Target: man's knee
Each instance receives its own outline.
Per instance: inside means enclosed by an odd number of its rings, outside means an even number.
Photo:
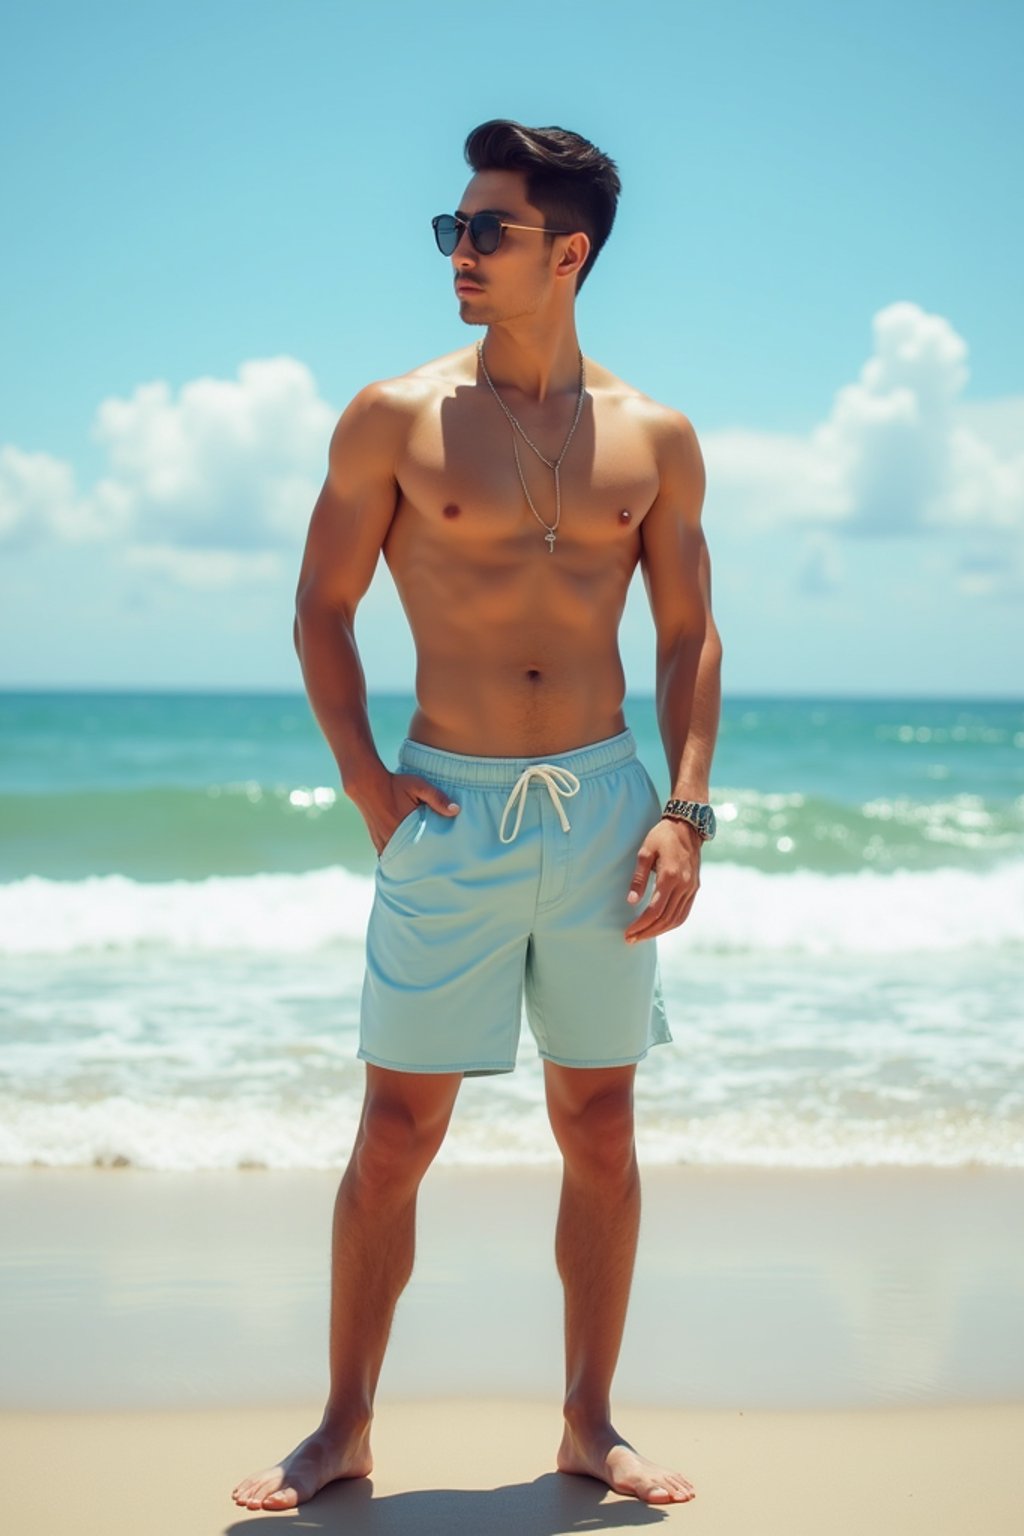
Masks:
[[[367,1094],[353,1156],[353,1169],[360,1185],[370,1197],[379,1198],[389,1192],[401,1192],[416,1185],[426,1171],[442,1143],[450,1116],[451,1104],[446,1102],[416,1103],[394,1094],[371,1091]]]
[[[635,1157],[633,1104],[631,1085],[616,1085],[570,1101],[556,1099],[549,1104],[552,1127],[565,1161],[576,1171],[602,1177],[615,1176],[631,1169]]]

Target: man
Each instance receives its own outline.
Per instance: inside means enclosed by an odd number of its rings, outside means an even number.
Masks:
[[[450,257],[462,320],[487,330],[482,341],[358,392],[332,435],[327,479],[313,512],[298,585],[295,639],[311,704],[379,856],[368,934],[359,1055],[366,1063],[366,1097],[352,1158],[339,1187],[334,1219],[329,1397],[320,1426],[277,1466],[239,1483],[232,1497],[250,1510],[294,1507],[330,1480],[369,1474],[372,1406],[395,1304],[413,1269],[416,1190],[444,1137],[463,1074],[512,1070],[523,999],[544,1063],[548,1115],[565,1164],[555,1250],[565,1292],[566,1388],[559,1470],[590,1475],[652,1504],[686,1501],[695,1491],[685,1478],[640,1456],[611,1426],[609,1393],[622,1337],[637,1241],[640,1199],[631,1098],[636,1065],[651,1044],[667,1040],[653,940],[686,920],[698,888],[701,841],[715,832],[707,791],[719,716],[721,643],[711,614],[709,558],[701,526],[704,465],[691,423],[580,355],[575,326],[575,298],[612,226],[620,183],[614,163],[577,134],[493,120],[469,135],[465,155],[474,172],[456,213],[434,219],[437,246]],[[417,645],[417,706],[394,773],[376,754],[353,621],[382,551],[395,581]],[[631,577],[640,562],[657,631],[657,712],[670,770],[671,798],[665,811],[625,726],[617,630]]]

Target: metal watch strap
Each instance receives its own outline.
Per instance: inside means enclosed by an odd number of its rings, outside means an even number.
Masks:
[[[708,841],[714,837],[717,829],[714,813],[709,803],[669,799],[666,803],[662,813],[663,818],[683,820],[694,826],[703,840]]]

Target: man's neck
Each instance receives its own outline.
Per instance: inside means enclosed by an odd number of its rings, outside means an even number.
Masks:
[[[547,322],[543,330],[531,331],[523,322],[489,326],[483,345],[483,355],[487,370],[496,387],[510,391],[517,391],[530,400],[542,403],[553,396],[578,394],[580,373],[580,350],[573,319],[570,314],[563,325],[554,328]]]

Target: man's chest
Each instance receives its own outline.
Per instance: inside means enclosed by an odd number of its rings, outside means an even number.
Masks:
[[[490,539],[522,530],[524,515],[551,526],[560,514],[559,533],[595,543],[621,539],[636,530],[658,494],[658,467],[645,431],[621,412],[587,402],[560,462],[557,480],[552,466],[561,456],[574,413],[563,408],[559,420],[521,417],[522,433],[513,428],[494,399],[465,403],[447,397],[421,414],[408,438],[396,472],[404,499],[419,517],[450,531]]]

